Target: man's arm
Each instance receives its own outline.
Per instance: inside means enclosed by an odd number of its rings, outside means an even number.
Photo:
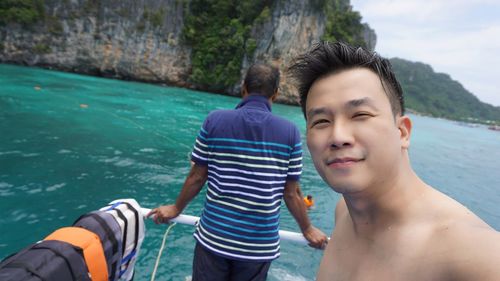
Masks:
[[[181,214],[184,209],[187,205],[201,190],[207,179],[208,175],[208,167],[206,166],[194,164],[191,169],[177,198],[176,203],[172,205],[167,205],[161,206],[152,210],[147,216],[155,215],[153,219],[154,219],[155,223],[165,223]]]
[[[320,230],[312,226],[308,217],[305,204],[304,204],[298,181],[291,181],[287,180],[285,184],[284,197],[285,202],[287,207],[292,215],[295,219],[299,226],[304,236],[309,242],[311,247],[322,249],[324,248],[327,242],[327,238],[325,234]]]

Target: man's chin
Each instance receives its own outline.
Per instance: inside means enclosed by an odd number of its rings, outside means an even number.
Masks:
[[[347,183],[343,182],[345,183],[334,183],[330,184],[330,186],[335,192],[340,193],[344,195],[353,194],[361,192],[363,189],[363,188],[356,184],[351,183]]]

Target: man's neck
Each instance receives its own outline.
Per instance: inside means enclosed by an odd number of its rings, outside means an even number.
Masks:
[[[360,236],[372,236],[391,227],[396,227],[406,222],[405,218],[409,216],[414,210],[413,206],[424,194],[428,189],[427,185],[409,168],[390,180],[376,186],[372,186],[365,191],[354,194],[344,194],[344,196],[354,228],[354,232]]]

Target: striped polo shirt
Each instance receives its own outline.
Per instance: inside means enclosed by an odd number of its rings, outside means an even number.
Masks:
[[[192,160],[200,165],[208,165],[208,185],[204,210],[194,235],[195,239],[206,249],[218,255],[235,260],[264,262],[279,258],[279,224],[280,208],[286,180],[298,181],[302,170],[302,149],[299,129],[292,123],[272,114],[270,105],[266,97],[255,95],[249,95],[233,110],[219,110],[211,112],[205,120],[197,138],[192,155]]]

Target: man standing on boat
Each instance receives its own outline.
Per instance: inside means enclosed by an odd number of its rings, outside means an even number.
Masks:
[[[192,281],[217,280],[254,281],[266,279],[271,261],[279,257],[279,218],[282,199],[297,222],[304,236],[314,248],[323,248],[327,241],[327,237],[310,223],[299,187],[299,180],[302,169],[302,145],[298,128],[292,123],[271,113],[271,105],[278,94],[280,76],[278,68],[265,64],[255,64],[249,68],[242,86],[242,100],[234,110],[218,110],[211,112],[205,120],[197,138],[191,158],[194,164],[174,205],[161,206],[152,210],[149,215],[155,215],[155,222],[164,223],[181,214],[186,206],[199,192],[208,179],[208,187],[204,209],[194,235],[197,242],[194,255]]]
[[[320,44],[297,59],[290,69],[297,82],[307,126],[307,144],[317,171],[333,190],[343,195],[336,208],[335,215],[335,227],[319,268],[317,280],[416,280],[500,280],[500,234],[462,205],[423,182],[411,168],[408,152],[412,126],[410,118],[404,114],[402,89],[391,69],[389,61],[370,51],[340,43],[326,43]]]

